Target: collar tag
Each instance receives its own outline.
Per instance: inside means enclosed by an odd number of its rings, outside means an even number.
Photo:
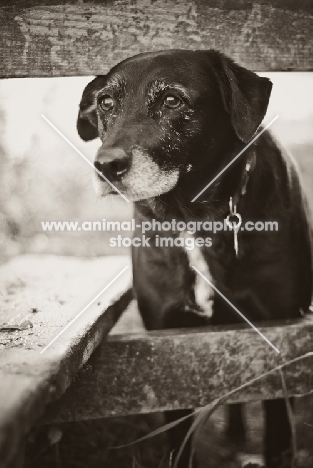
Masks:
[[[241,215],[237,212],[237,208],[236,204],[233,203],[233,199],[234,198],[230,197],[229,204],[230,212],[226,218],[226,223],[230,229],[231,230],[233,230],[234,234],[234,248],[236,255],[237,258],[238,256],[239,251],[238,238],[238,232],[242,223],[242,219]]]

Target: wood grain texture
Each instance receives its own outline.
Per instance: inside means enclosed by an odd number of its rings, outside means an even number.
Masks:
[[[78,370],[89,358],[96,347],[109,332],[130,301],[129,294],[123,294],[131,280],[126,272],[74,323],[60,337],[43,355],[39,353],[92,299],[100,291],[130,262],[127,257],[110,257],[91,260],[50,256],[24,256],[13,260],[0,268],[0,446],[0,468],[7,468],[15,466],[12,461],[25,435],[43,413],[47,404],[62,395],[75,377]],[[30,322],[32,327],[11,332],[1,331],[1,327],[26,322]]]
[[[280,349],[279,355],[251,328],[236,328],[232,329],[220,327],[195,330],[181,330],[111,336],[95,353],[75,383],[60,400],[49,408],[44,421],[49,422],[70,421],[176,409],[201,407],[285,362],[313,351],[312,337],[313,329],[313,317],[300,321],[259,327],[266,337]],[[279,372],[276,371],[230,396],[229,402],[242,402],[282,397],[282,390]],[[289,395],[303,395],[313,391],[313,355],[286,367],[286,379]]]
[[[110,0],[103,2],[92,0],[82,2],[78,0],[41,1],[31,0],[13,0],[9,5],[0,7],[0,57],[1,65],[0,76],[64,76],[104,74],[116,63],[132,55],[147,51],[176,48],[199,49],[217,48],[245,66],[257,71],[284,70],[313,70],[313,4],[309,1],[258,0],[254,2],[243,0],[218,1],[214,0]]]

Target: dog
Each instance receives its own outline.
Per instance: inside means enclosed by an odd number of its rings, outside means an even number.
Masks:
[[[85,89],[82,96],[77,123],[78,133],[85,142],[100,136],[102,143],[95,160],[97,190],[100,196],[117,193],[102,175],[134,204],[136,224],[155,219],[163,222],[174,220],[193,221],[234,219],[255,220],[276,220],[280,226],[278,232],[249,232],[233,229],[216,232],[211,247],[202,246],[196,253],[185,249],[153,246],[133,248],[133,287],[145,326],[148,330],[239,323],[243,320],[215,290],[203,287],[205,283],[191,266],[198,262],[200,270],[251,322],[270,320],[298,318],[310,308],[312,294],[312,261],[311,230],[306,203],[295,164],[281,150],[267,130],[233,162],[235,158],[254,137],[265,115],[273,86],[268,78],[258,76],[215,50],[170,50],[139,54],[116,65],[107,75],[96,77]],[[291,431],[285,401],[277,399],[264,402],[265,418],[265,459],[267,468],[291,467]],[[242,406],[229,404],[228,436],[243,444],[245,433]],[[190,426],[188,419],[169,431],[171,449],[175,455]],[[178,461],[179,468],[188,468],[190,447],[188,443]],[[173,421],[190,413],[186,410],[167,412],[167,421]],[[204,240],[208,234],[200,227],[195,236]],[[182,234],[174,231],[170,235],[176,238]],[[198,287],[201,282],[203,291],[200,295]],[[228,170],[217,176],[229,164]]]

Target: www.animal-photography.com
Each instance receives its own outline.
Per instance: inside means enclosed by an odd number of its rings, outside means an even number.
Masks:
[[[206,1],[168,0],[17,0],[0,2],[0,134],[0,468],[313,468],[313,342],[313,230],[313,69],[312,50],[313,6],[309,0]]]

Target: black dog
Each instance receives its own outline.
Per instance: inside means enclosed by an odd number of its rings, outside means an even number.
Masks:
[[[214,235],[212,247],[201,247],[202,262],[216,287],[252,322],[271,319],[297,318],[310,307],[312,291],[311,234],[304,201],[296,169],[291,161],[283,155],[267,131],[194,202],[190,202],[245,146],[254,135],[265,115],[272,87],[271,81],[243,68],[216,51],[196,51],[173,50],[138,55],[117,65],[105,76],[98,76],[84,89],[77,126],[80,136],[86,141],[100,136],[102,143],[94,165],[126,196],[135,203],[136,220],[224,220],[230,213],[230,202],[244,220],[276,220],[280,226],[278,232],[240,232],[223,231]],[[151,248],[133,248],[134,288],[144,323],[148,329],[233,323],[242,320],[218,294],[207,291],[209,297],[200,297],[195,289],[199,279],[190,265],[190,259],[182,248]],[[284,400],[265,401],[265,455],[267,468],[278,468],[288,456],[290,445],[290,429]],[[240,405],[230,405],[229,434],[241,440],[245,437]],[[170,431],[173,449],[177,449],[189,425],[185,423]],[[98,192],[103,196],[115,191],[98,176]],[[180,467],[188,467],[188,446],[180,461]],[[182,416],[186,411],[168,413],[169,421]],[[205,239],[209,234],[200,229],[195,236]],[[176,237],[180,234],[173,231],[172,236]]]

